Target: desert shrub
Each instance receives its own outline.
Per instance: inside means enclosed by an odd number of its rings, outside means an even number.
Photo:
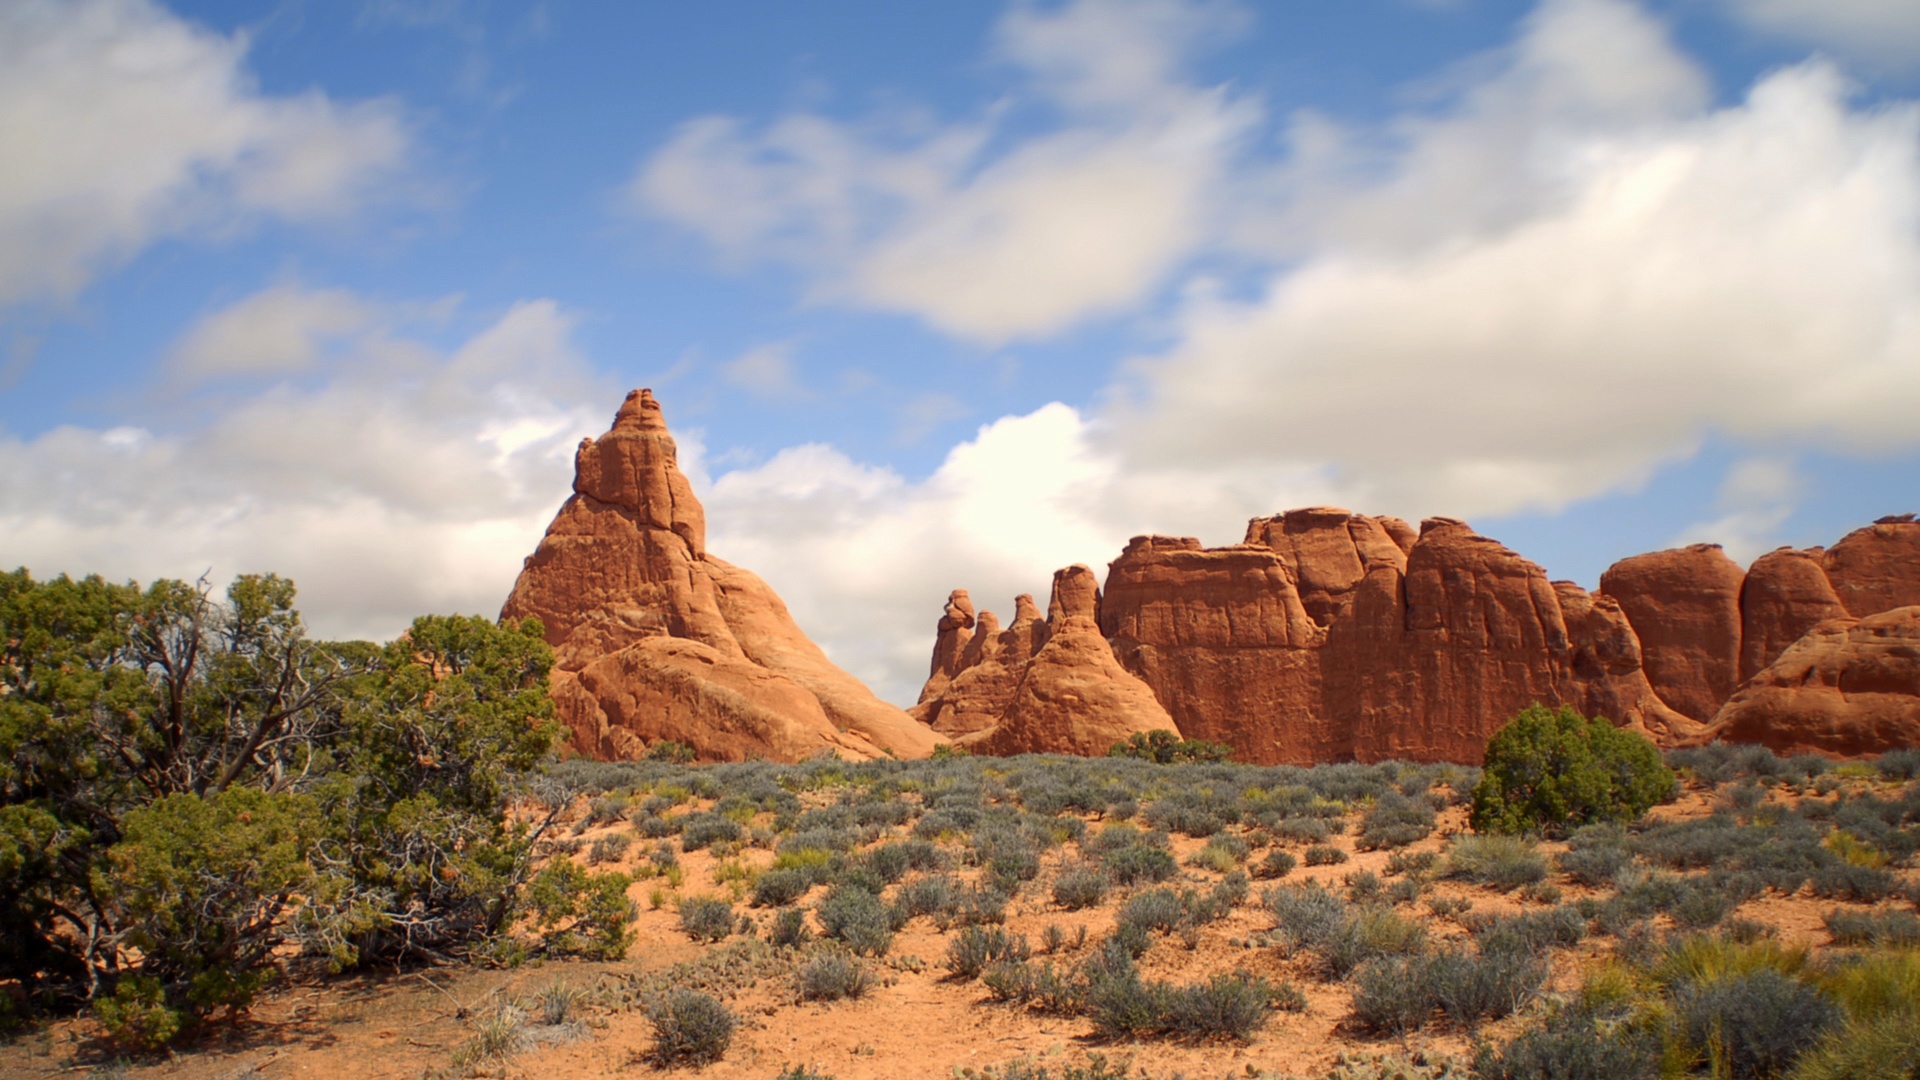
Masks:
[[[1077,910],[1097,906],[1103,902],[1109,889],[1109,880],[1105,871],[1097,867],[1083,865],[1066,869],[1055,879],[1051,895],[1054,902],[1069,910]]]
[[[1225,834],[1217,834],[1205,845],[1188,858],[1188,865],[1198,867],[1222,874],[1232,871],[1249,854],[1245,841]]]
[[[627,834],[613,834],[596,839],[589,847],[588,860],[590,865],[622,861],[634,838]]]
[[[1869,945],[1877,948],[1920,946],[1920,918],[1911,912],[1893,910],[1862,912],[1836,910],[1826,913],[1825,925],[1835,944],[1846,946]]]
[[[1473,1074],[1485,1080],[1654,1080],[1661,1075],[1662,1047],[1657,1032],[1647,1027],[1620,1023],[1613,1017],[1601,1017],[1582,1007],[1557,1010],[1498,1049],[1484,1045],[1477,1056]]]
[[[1385,865],[1386,872],[1390,875],[1404,875],[1412,877],[1424,876],[1432,871],[1438,862],[1438,853],[1430,851],[1415,852],[1395,851],[1390,854]]]
[[[656,840],[675,835],[679,832],[683,818],[666,816],[644,811],[638,811],[631,817],[630,822],[635,830],[642,838]]]
[[[1333,977],[1343,977],[1365,962],[1380,957],[1407,955],[1421,952],[1426,946],[1425,928],[1419,923],[1403,917],[1387,907],[1361,907],[1340,924],[1316,949],[1323,969]]]
[[[1428,969],[1423,958],[1393,957],[1366,964],[1356,972],[1352,1006],[1353,1019],[1362,1029],[1380,1034],[1405,1035],[1423,1026],[1436,1010],[1437,997],[1427,981]]]
[[[689,815],[682,821],[680,833],[683,850],[692,851],[709,847],[718,842],[736,841],[744,835],[744,831],[739,823],[720,814],[708,812]]]
[[[730,936],[736,924],[736,917],[731,902],[716,898],[693,897],[684,899],[680,902],[678,911],[681,929],[696,940],[709,941],[718,941]]]
[[[1363,816],[1356,845],[1361,851],[1403,847],[1430,836],[1436,823],[1435,811],[1424,799],[1411,799],[1397,792],[1386,792]]]
[[[1546,860],[1532,843],[1519,836],[1497,835],[1463,835],[1455,838],[1448,851],[1445,872],[1447,876],[1507,891],[1544,879],[1547,873]]]
[[[1370,870],[1361,870],[1345,875],[1343,880],[1348,900],[1354,903],[1369,903],[1379,899],[1382,892],[1382,883],[1378,875]]]
[[[1171,852],[1162,847],[1136,843],[1100,854],[1100,862],[1117,883],[1131,885],[1144,881],[1162,882],[1172,878],[1178,871],[1178,866]]]
[[[1232,760],[1232,749],[1226,745],[1207,741],[1182,739],[1172,731],[1156,730],[1147,732],[1136,732],[1124,742],[1116,742],[1110,748],[1107,756],[1111,758],[1133,758],[1161,764],[1227,762]]]
[[[1632,865],[1634,856],[1627,846],[1624,833],[1617,826],[1604,824],[1584,827],[1569,837],[1569,848],[1557,857],[1559,870],[1581,884],[1597,888],[1609,886],[1621,871]]]
[[[836,885],[815,908],[815,914],[826,936],[841,941],[857,954],[883,956],[890,948],[895,929],[894,916],[874,893],[860,887]]]
[[[618,959],[624,955],[632,939],[630,926],[636,914],[625,892],[633,879],[619,872],[590,873],[567,859],[555,859],[531,878],[523,897],[529,925],[540,934],[542,950],[553,956],[580,956],[591,959]]]
[[[1727,1075],[1740,1080],[1775,1076],[1785,1072],[1843,1018],[1837,1006],[1815,989],[1768,967],[1680,987],[1675,996],[1675,1011],[1684,1036],[1701,1058],[1719,1062]]]
[[[1032,953],[1024,936],[1010,933],[999,927],[970,926],[964,928],[950,943],[943,964],[958,979],[969,980],[976,978],[991,964],[998,961],[1026,961]]]
[[[1122,906],[1118,916],[1118,923],[1138,925],[1150,930],[1169,932],[1180,926],[1187,919],[1187,909],[1180,895],[1171,889],[1162,887],[1145,891],[1129,898]]]
[[[760,907],[781,907],[793,903],[806,894],[815,883],[815,875],[807,870],[795,868],[766,870],[754,881],[752,893],[752,905]]]
[[[1497,1020],[1513,1014],[1539,994],[1551,971],[1545,956],[1538,952],[1486,947],[1484,940],[1478,954],[1460,950],[1442,951],[1428,959],[1430,973],[1426,981],[1432,987],[1438,1006],[1457,1024],[1468,1025],[1481,1020]]]
[[[796,947],[802,945],[812,936],[806,922],[804,911],[792,908],[787,908],[777,913],[769,930],[769,939],[772,944],[783,947]]]
[[[1328,844],[1316,844],[1307,848],[1304,854],[1304,860],[1307,866],[1336,865],[1347,862],[1349,857],[1343,849]]]
[[[1259,863],[1255,864],[1252,876],[1262,879],[1277,879],[1291,873],[1298,865],[1297,857],[1283,850],[1275,849],[1268,852]]]
[[[1870,903],[1879,901],[1893,894],[1898,886],[1897,880],[1887,869],[1880,867],[1855,865],[1837,859],[1813,871],[1808,878],[1813,893],[1820,898]]]
[[[842,952],[831,950],[816,953],[799,966],[795,973],[796,989],[802,999],[812,1001],[831,1001],[861,997],[874,985],[874,977],[857,958]]]
[[[177,1037],[214,1009],[240,1006],[277,972],[288,939],[337,967],[465,949],[498,933],[522,897],[535,845],[573,799],[570,791],[538,829],[516,832],[502,812],[512,777],[535,767],[559,733],[545,685],[552,658],[537,622],[496,624],[483,619],[424,617],[389,646],[312,641],[293,605],[294,583],[273,575],[242,575],[217,599],[206,586],[160,580],[147,587],[61,577],[39,583],[21,570],[0,576],[0,900],[0,966],[25,993],[6,1007],[73,1009],[93,999],[158,1042]]]
[[[1170,988],[1163,983],[1142,981],[1131,955],[1126,951],[1110,945],[1081,968],[1085,986],[1085,1009],[1098,1034],[1105,1037],[1149,1035],[1163,1030]]]
[[[1325,819],[1309,816],[1294,816],[1281,819],[1269,826],[1269,831],[1278,839],[1303,843],[1321,843],[1333,835],[1333,831]]]
[[[1546,910],[1485,919],[1469,918],[1466,922],[1482,951],[1534,955],[1554,946],[1567,947],[1577,944],[1586,937],[1589,922],[1576,908],[1565,906],[1558,906]]]
[[[675,988],[647,1007],[647,1016],[654,1026],[655,1041],[650,1055],[655,1063],[664,1066],[705,1063],[720,1059],[729,1046],[738,1020],[718,998],[696,990]]]
[[[1284,938],[1296,948],[1311,949],[1326,941],[1350,915],[1350,907],[1346,901],[1317,882],[1310,882],[1300,886],[1283,886],[1267,890],[1263,899]]]
[[[1920,1019],[1913,1016],[1882,1016],[1853,1022],[1831,1032],[1821,1044],[1799,1058],[1788,1080],[1857,1080],[1864,1077],[1910,1078],[1920,1075]]]
[[[1602,719],[1587,720],[1568,706],[1554,712],[1536,704],[1525,709],[1491,738],[1486,749],[1482,780],[1473,790],[1471,820],[1476,832],[1515,833],[1539,829],[1555,833],[1597,821],[1623,821],[1635,818],[1672,795],[1675,779],[1653,744],[1637,734],[1616,728]]]
[[[1906,781],[1920,777],[1920,749],[1901,749],[1885,752],[1873,763],[1881,775],[1890,780]]]
[[[1176,988],[1166,995],[1163,1023],[1166,1030],[1178,1035],[1196,1039],[1229,1038],[1245,1041],[1268,1020],[1271,989],[1266,980],[1241,972],[1213,976],[1204,982]]]

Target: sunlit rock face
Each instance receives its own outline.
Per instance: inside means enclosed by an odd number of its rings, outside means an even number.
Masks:
[[[1071,611],[1092,608],[1106,652],[1079,638],[1078,671],[1116,687],[1105,657],[1150,690],[1173,731],[1231,745],[1241,761],[1296,764],[1393,758],[1478,762],[1490,735],[1527,704],[1570,705],[1675,747],[1720,737],[1847,756],[1913,744],[1903,718],[1920,694],[1896,672],[1902,631],[1862,620],[1920,602],[1920,526],[1909,516],[1886,518],[1826,549],[1774,551],[1745,572],[1716,545],[1700,545],[1628,558],[1608,569],[1597,592],[1547,578],[1542,568],[1453,518],[1428,518],[1417,531],[1400,520],[1317,506],[1251,521],[1243,543],[1210,549],[1190,537],[1136,536],[1111,564],[1102,590],[1082,568],[1061,572],[1046,622],[1029,615],[1004,631],[988,612],[959,644],[959,607],[950,599],[916,717],[987,752],[1100,752],[1084,735],[1124,715],[1123,726],[1157,722],[1149,712],[1080,694],[1052,699],[1045,723],[1027,723],[1019,741],[1007,737],[1007,720],[1031,713],[1022,691],[1049,636],[1061,634]],[[1812,671],[1807,711],[1824,717],[1818,739],[1788,721],[1790,671]],[[1882,695],[1848,713],[1846,688],[1864,678]]]
[[[688,744],[705,760],[799,760],[829,751],[849,758],[925,757],[945,738],[875,697],[863,684],[831,663],[794,623],[781,599],[758,577],[705,551],[705,513],[677,464],[676,448],[655,398],[645,389],[629,393],[607,433],[578,447],[574,491],[525,565],[502,611],[503,618],[538,617],[556,654],[553,694],[575,750],[602,759],[633,758],[663,739]]]

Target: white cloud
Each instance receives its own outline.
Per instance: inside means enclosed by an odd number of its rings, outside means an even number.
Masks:
[[[291,284],[268,288],[199,321],[176,346],[169,360],[175,371],[190,379],[237,375],[295,374],[312,369],[329,349],[373,326],[377,315],[371,306],[349,291],[337,289],[310,289]]]
[[[1714,434],[1854,451],[1913,447],[1920,436],[1910,421],[1920,403],[1920,109],[1853,110],[1843,78],[1817,62],[1769,75],[1736,107],[1705,109],[1680,57],[1632,7],[1600,0],[1567,0],[1542,7],[1505,68],[1462,95],[1459,108],[1410,127],[1411,142],[1377,183],[1345,197],[1316,190],[1308,206],[1336,224],[1307,239],[1307,253],[1253,302],[1190,301],[1177,345],[1137,364],[1108,417],[1116,450],[1158,468],[1321,466],[1354,504],[1396,512],[1482,515],[1556,509],[1583,498],[1631,487]],[[1445,180],[1506,169],[1498,214],[1480,215]],[[1627,89],[1545,41],[1577,40],[1626,69]],[[1430,191],[1448,226],[1429,230],[1400,225],[1427,206]],[[1462,168],[1451,150],[1515,144],[1527,154],[1469,152]],[[1531,98],[1524,119],[1485,102]],[[1564,82],[1580,93],[1538,92]]]
[[[147,0],[22,0],[0,6],[0,173],[0,307],[31,299],[70,298],[101,272],[162,237],[230,227],[259,214],[311,222],[351,214],[406,165],[410,141],[398,108],[386,101],[341,105],[315,90],[291,97],[262,96],[244,68],[245,37],[228,38],[189,24]]]
[[[300,584],[302,611],[324,636],[390,637],[417,614],[454,611],[493,614],[569,487],[574,442],[604,429],[620,393],[588,373],[571,343],[572,318],[549,300],[521,302],[449,352],[415,341],[378,305],[339,291],[306,296],[357,314],[363,328],[334,355],[325,384],[314,390],[283,382],[201,407],[192,398],[168,412],[181,418],[174,427],[57,428],[29,440],[0,436],[0,529],[8,565],[25,564],[37,574],[98,572],[113,578],[192,577],[272,570]],[[223,327],[245,326],[244,337],[274,356],[299,359],[310,345],[308,321],[246,318],[248,313],[300,304],[284,288],[257,295],[206,317],[184,341],[218,341]]]
[[[812,114],[789,115],[756,132],[731,117],[693,119],[640,167],[627,190],[635,208],[692,229],[732,261],[787,261],[810,275],[815,299],[916,315],[949,334],[986,342],[1050,335],[1087,318],[1136,305],[1221,224],[1211,215],[1213,189],[1258,114],[1251,105],[1182,81],[1180,69],[1195,47],[1230,30],[1239,17],[1233,8],[1158,0],[1077,0],[1056,9],[1017,5],[998,27],[996,50],[1022,70],[1026,80],[1009,104],[1040,103],[1061,112],[1061,127],[994,146],[1000,115],[928,129],[924,124],[851,124]]]
[[[1911,68],[1920,62],[1920,6],[1909,0],[1722,0],[1731,15],[1760,31],[1789,40],[1810,44],[1871,65],[1888,69]]]

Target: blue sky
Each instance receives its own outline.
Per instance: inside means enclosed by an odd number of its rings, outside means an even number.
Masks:
[[[1813,545],[1920,499],[1920,9],[1909,0],[1458,0],[632,4],[434,0],[249,3],[9,0],[0,4],[0,564],[138,579],[274,569],[297,579],[308,620],[325,635],[387,637],[423,611],[494,611],[568,486],[573,443],[602,430],[628,387],[657,390],[709,512],[711,551],[765,575],[831,655],[898,701],[915,691],[945,591],[959,585],[1001,613],[1070,561],[1101,565],[1141,531],[1237,541],[1248,517],[1321,502],[1407,517],[1459,515],[1562,576],[1590,585],[1614,558],[1702,539],[1746,559],[1779,544]]]

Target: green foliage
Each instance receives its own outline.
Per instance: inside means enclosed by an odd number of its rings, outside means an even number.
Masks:
[[[1148,732],[1136,732],[1125,741],[1113,743],[1106,756],[1113,758],[1135,758],[1160,764],[1228,762],[1232,760],[1232,748],[1224,744],[1209,742],[1205,740],[1186,740],[1169,730],[1158,729]]]
[[[294,585],[273,575],[242,576],[217,599],[204,583],[111,584],[97,577],[37,581],[21,570],[0,576],[0,971],[29,989],[32,1009],[72,1008],[90,999],[118,1037],[149,1046],[180,1036],[217,1008],[240,1009],[277,970],[289,940],[342,966],[380,955],[441,951],[502,929],[530,867],[530,835],[507,825],[503,809],[511,782],[542,759],[558,733],[545,687],[551,656],[537,622],[503,626],[478,618],[423,618],[391,645],[312,642],[293,607]]]
[[[1479,832],[1515,833],[1539,830],[1559,832],[1594,822],[1631,820],[1673,794],[1675,777],[1662,761],[1658,750],[1642,736],[1616,728],[1602,719],[1586,719],[1568,706],[1554,712],[1536,704],[1523,710],[1488,742],[1481,781],[1472,792],[1471,824]]]
[[[1508,835],[1461,835],[1454,838],[1447,854],[1444,875],[1507,891],[1543,880],[1548,872],[1546,860],[1533,844],[1523,837]]]
[[[622,872],[591,873],[567,858],[556,858],[534,875],[524,893],[529,923],[541,936],[542,948],[552,956],[575,955],[595,959],[620,959],[632,941],[630,925],[636,915],[625,891],[633,879]]]

